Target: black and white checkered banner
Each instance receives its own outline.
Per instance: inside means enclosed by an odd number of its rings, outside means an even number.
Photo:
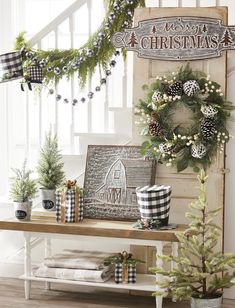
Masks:
[[[23,77],[22,57],[21,52],[11,52],[9,53],[8,53],[0,55],[0,82],[4,82],[16,79]]]
[[[171,196],[171,191],[172,191],[170,186],[160,186],[156,185],[152,186],[136,187],[137,201],[138,201],[141,218],[146,219],[164,219],[169,217],[169,213]]]

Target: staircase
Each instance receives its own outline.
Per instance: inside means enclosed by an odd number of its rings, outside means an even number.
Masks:
[[[58,134],[60,144],[64,154],[70,155],[77,154],[84,155],[88,144],[125,144],[130,140],[132,132],[131,124],[132,120],[131,82],[132,78],[128,78],[132,73],[130,61],[124,62],[120,56],[117,60],[117,67],[113,69],[113,73],[108,79],[106,88],[102,89],[101,93],[95,93],[94,99],[84,104],[80,103],[76,106],[55,101],[55,96],[51,97],[47,97],[46,91],[42,91],[37,100],[38,108],[39,138],[39,145],[43,140],[44,134],[51,125]],[[54,48],[79,48],[96,29],[93,24],[92,17],[94,13],[100,10],[100,23],[105,15],[105,9],[103,5],[104,0],[77,0],[29,40],[32,47],[45,49]],[[70,102],[74,98],[78,99],[90,91],[93,91],[99,77],[97,72],[92,79],[89,80],[85,90],[80,89],[75,75],[70,81],[62,80],[55,88],[55,94],[61,94],[63,98],[68,98]],[[27,93],[26,103],[31,105],[32,93]]]

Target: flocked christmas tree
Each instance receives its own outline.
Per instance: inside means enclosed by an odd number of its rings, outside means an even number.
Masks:
[[[189,227],[184,233],[177,235],[180,243],[180,257],[166,256],[157,256],[166,261],[173,261],[178,265],[173,269],[168,271],[160,268],[154,268],[153,271],[167,277],[165,281],[159,284],[162,290],[156,294],[165,296],[170,293],[174,298],[181,300],[191,297],[204,298],[216,298],[222,294],[222,288],[227,288],[231,286],[231,280],[232,276],[228,273],[229,268],[234,268],[235,264],[235,255],[218,252],[215,248],[218,242],[220,235],[220,227],[214,222],[214,218],[221,209],[208,209],[206,195],[205,183],[207,178],[203,169],[198,176],[200,186],[198,199],[189,205],[193,212],[186,213],[186,217],[191,220]]]
[[[58,148],[58,140],[56,135],[52,136],[51,129],[47,135],[46,135],[43,147],[41,149],[40,156],[37,169],[39,177],[38,181],[42,188],[47,189],[54,189],[62,184],[64,177],[63,167],[64,165],[62,161],[62,156]]]

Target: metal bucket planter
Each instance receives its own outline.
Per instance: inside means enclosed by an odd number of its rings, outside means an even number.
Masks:
[[[43,189],[42,187],[41,189],[42,205],[44,209],[50,211],[54,211],[56,210],[55,195],[55,190]]]
[[[142,220],[158,220],[161,226],[166,226],[168,225],[170,205],[171,195],[171,191],[172,191],[170,186],[159,186],[155,185],[151,186],[140,187],[136,188],[137,201],[138,201],[141,219]]]
[[[191,297],[191,308],[221,308],[222,296],[220,297],[209,299],[204,299]]]
[[[22,56],[20,52],[11,52],[4,54],[0,55],[0,82],[4,82],[16,79],[23,77],[23,67]]]
[[[29,221],[31,217],[32,203],[32,201],[28,201],[26,202],[14,202],[14,207],[15,217],[19,220]]]

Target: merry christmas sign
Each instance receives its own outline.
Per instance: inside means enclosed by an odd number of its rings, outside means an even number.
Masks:
[[[223,50],[231,49],[235,49],[235,26],[224,26],[222,20],[213,18],[195,17],[165,17],[163,18],[159,18],[140,21],[137,27],[129,29],[125,29],[125,32],[117,32],[112,38],[112,43],[118,48],[124,48],[128,50],[137,52],[139,57],[162,60],[191,60],[212,58],[221,56]]]

